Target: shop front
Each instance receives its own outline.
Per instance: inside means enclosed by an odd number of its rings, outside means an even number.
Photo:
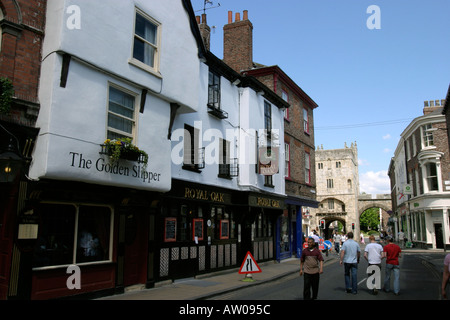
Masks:
[[[414,199],[411,203],[411,212],[409,216],[408,222],[410,233],[405,233],[405,235],[412,244],[416,247],[434,249],[448,249],[450,245],[450,223],[448,209],[450,202],[446,197],[425,197],[422,199]]]
[[[240,266],[249,250],[257,261],[262,261],[274,259],[274,253],[275,227],[278,216],[282,214],[284,206],[284,199],[257,193],[227,189],[212,186],[193,183],[181,180],[172,180],[172,190],[164,195],[161,204],[161,214],[158,218],[157,238],[158,248],[158,281],[173,280]]]
[[[277,224],[277,229],[279,232],[277,238],[278,240],[277,249],[278,247],[277,256],[278,261],[289,258],[293,256],[300,257],[302,250],[304,233],[303,228],[303,212],[309,211],[309,208],[317,208],[319,203],[311,199],[304,199],[292,196],[288,196],[285,202],[285,208],[282,215],[279,218]]]
[[[158,218],[158,231],[157,235],[158,251],[158,280],[179,279],[226,268],[238,266],[238,254],[240,239],[240,217],[245,214],[245,207],[237,204],[233,199],[237,199],[237,191],[192,183],[180,180],[172,180],[172,190],[165,194],[161,203],[161,214]]]
[[[251,226],[250,231],[247,227],[245,230],[251,238],[251,242],[252,246],[249,251],[251,251],[255,259],[259,261],[265,261],[275,259],[279,253],[282,245],[284,246],[284,242],[282,241],[282,237],[284,230],[282,230],[283,226],[280,222],[280,217],[282,217],[285,209],[285,197],[263,193],[256,193],[250,192],[248,195],[249,212],[252,214],[249,216],[254,218],[254,222]]]
[[[31,184],[28,193],[28,199],[18,218],[18,230],[16,238],[17,248],[16,252],[20,257],[17,264],[12,261],[10,298],[40,300],[80,297],[89,298],[123,292],[126,287],[136,285],[151,287],[154,282],[153,258],[154,246],[153,242],[155,209],[159,197],[156,193],[73,182],[51,181],[42,181]]]

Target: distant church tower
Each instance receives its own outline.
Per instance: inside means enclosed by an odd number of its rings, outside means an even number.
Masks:
[[[343,149],[323,150],[323,146],[317,148],[315,155],[316,161],[316,180],[317,200],[320,206],[312,212],[315,218],[317,229],[329,240],[335,227],[337,227],[337,220],[343,224],[345,234],[353,230],[355,242],[359,240],[359,226],[358,203],[359,187],[358,154],[357,145],[354,141],[349,148],[346,143]],[[325,220],[325,230],[319,230],[319,220]],[[354,224],[354,230],[351,229]]]

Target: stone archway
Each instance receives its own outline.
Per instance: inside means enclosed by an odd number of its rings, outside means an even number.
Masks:
[[[324,239],[328,240],[332,237],[334,230],[334,228],[330,227],[331,223],[335,222],[336,221],[340,222],[343,226],[344,229],[342,231],[345,233],[347,229],[347,222],[345,216],[337,216],[329,215],[331,216],[327,216],[320,218],[324,220],[325,220],[325,229],[321,230],[323,234]]]
[[[357,220],[359,221],[363,213],[367,210],[371,208],[380,208],[388,214],[392,212],[392,206],[391,197],[389,194],[375,195],[366,194],[358,196],[358,215]],[[385,223],[381,223],[385,225]]]

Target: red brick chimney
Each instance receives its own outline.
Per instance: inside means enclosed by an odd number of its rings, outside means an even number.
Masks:
[[[243,16],[243,20],[240,19],[240,13],[236,13],[235,19],[234,23],[232,20],[233,16],[232,10],[228,12],[228,24],[224,26],[224,48],[223,61],[232,68],[239,73],[242,71],[252,69],[253,65],[253,25],[248,19],[248,11],[244,9]]]
[[[200,30],[201,36],[203,40],[205,46],[208,51],[210,50],[210,34],[211,30],[209,26],[207,24],[206,14],[202,14],[200,18],[200,16],[196,16],[196,19]]]

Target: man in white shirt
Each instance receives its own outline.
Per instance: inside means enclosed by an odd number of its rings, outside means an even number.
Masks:
[[[383,247],[375,241],[375,237],[372,235],[369,236],[370,243],[366,245],[365,250],[364,257],[368,262],[369,266],[374,265],[376,265],[380,270],[379,274],[381,275],[381,261],[384,257],[383,252]],[[373,292],[373,294],[377,294],[379,288],[374,287]],[[369,277],[372,274],[368,274]]]

